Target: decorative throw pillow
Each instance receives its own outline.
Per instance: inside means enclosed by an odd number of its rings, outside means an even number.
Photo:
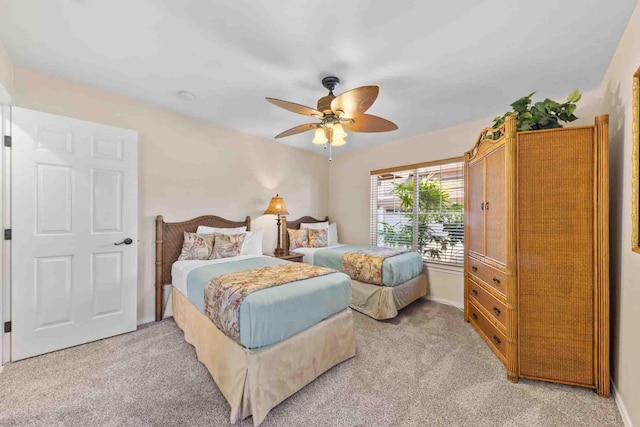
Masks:
[[[323,229],[308,229],[309,241],[309,247],[315,248],[326,247],[328,246],[328,228]]]
[[[182,250],[178,260],[208,260],[212,252],[214,236],[212,235],[184,232],[184,238]]]
[[[292,229],[288,229],[289,239],[289,250],[293,250],[300,247],[308,247],[308,229],[298,229],[300,230]]]
[[[236,234],[230,235],[217,233],[213,235],[215,239],[210,259],[216,259],[234,257],[240,255],[244,240],[245,240],[246,233]]]

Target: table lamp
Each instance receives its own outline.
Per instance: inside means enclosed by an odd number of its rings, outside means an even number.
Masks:
[[[274,197],[272,197],[271,201],[267,209],[263,214],[268,214],[277,215],[277,246],[274,252],[276,256],[277,255],[283,255],[286,253],[285,249],[281,247],[281,215],[289,215],[283,200],[278,194]]]

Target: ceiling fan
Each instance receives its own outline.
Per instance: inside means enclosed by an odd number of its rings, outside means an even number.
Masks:
[[[354,132],[384,132],[396,130],[399,126],[388,120],[373,115],[363,114],[373,105],[379,93],[379,86],[364,86],[356,88],[336,96],[332,93],[339,85],[340,81],[338,77],[328,76],[322,79],[322,85],[329,91],[328,95],[323,97],[318,100],[316,109],[302,105],[278,99],[267,97],[267,101],[277,106],[298,114],[318,118],[320,122],[300,125],[285,131],[275,136],[276,139],[285,137],[309,131],[315,130],[313,144],[327,144],[331,147],[344,145],[346,136],[345,127]]]

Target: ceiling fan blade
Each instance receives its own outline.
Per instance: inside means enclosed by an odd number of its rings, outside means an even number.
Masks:
[[[394,123],[383,118],[372,115],[363,114],[352,119],[354,123],[345,122],[344,126],[348,129],[355,132],[385,132],[397,130],[398,126]]]
[[[267,101],[277,106],[292,112],[303,115],[308,116],[313,116],[321,118],[325,115],[323,113],[313,108],[298,104],[274,98],[266,97]]]
[[[318,124],[303,124],[290,129],[283,132],[275,136],[276,139],[285,137],[309,131],[316,129],[317,125]]]
[[[370,108],[377,98],[379,91],[379,86],[363,86],[342,93],[332,100],[331,107],[334,113],[343,112],[337,115],[341,117],[346,117],[350,118],[359,116],[361,115]]]

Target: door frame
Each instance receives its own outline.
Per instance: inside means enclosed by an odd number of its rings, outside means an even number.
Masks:
[[[10,294],[11,290],[11,273],[10,269],[11,261],[11,241],[5,241],[3,235],[0,244],[0,278],[1,282],[0,291],[0,367],[10,361],[10,345],[11,333],[4,333],[4,323],[11,320]],[[2,166],[2,173],[0,173],[0,204],[1,208],[0,221],[0,230],[10,228],[11,220],[10,192],[11,186],[11,147],[5,147],[2,140],[0,148],[0,163]],[[11,136],[11,109],[8,102],[4,104],[0,102],[0,135],[4,141],[4,136]]]

